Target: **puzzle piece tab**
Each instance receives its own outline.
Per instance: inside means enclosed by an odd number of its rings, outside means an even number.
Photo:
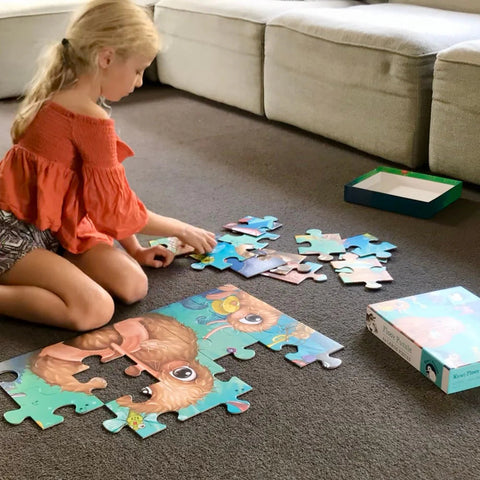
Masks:
[[[374,254],[379,260],[388,260],[391,256],[390,250],[394,250],[398,247],[388,242],[374,243],[378,242],[378,238],[368,233],[365,234],[354,236],[343,240],[344,248],[361,257],[368,256]],[[351,247],[357,247],[352,249]]]
[[[333,259],[331,254],[333,253],[337,254],[345,252],[345,248],[339,234],[323,234],[321,230],[315,229],[310,229],[306,231],[307,235],[295,235],[295,239],[297,243],[310,243],[310,247],[298,247],[298,253],[307,255],[314,254],[320,255],[317,258],[322,261],[329,261]]]
[[[361,258],[352,253],[347,253],[343,255],[341,260],[331,262],[332,267],[339,273],[339,276],[343,282],[348,284],[353,283],[364,283],[366,288],[376,290],[383,286],[378,282],[388,282],[393,280],[393,279],[382,264],[373,255]]]

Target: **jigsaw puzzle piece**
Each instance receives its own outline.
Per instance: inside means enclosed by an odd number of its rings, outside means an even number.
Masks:
[[[339,275],[342,281],[347,284],[364,283],[365,288],[375,290],[382,287],[381,281],[386,282],[393,281],[392,277],[374,255],[364,257],[360,258],[356,255],[352,253],[346,253],[341,260],[331,262],[332,266]]]
[[[289,252],[276,251],[276,250],[266,248],[262,248],[263,249],[261,251],[265,254],[272,256],[278,256],[283,259],[286,263],[293,262],[300,264],[301,263],[307,258],[307,256],[293,253]]]
[[[276,229],[282,226],[278,221],[276,217],[266,215],[262,218],[253,216],[246,216],[240,219],[239,219],[238,223],[242,224],[246,224],[252,228],[263,229],[268,231]]]
[[[264,240],[275,240],[279,238],[279,235],[267,232],[255,237],[248,235],[238,235],[226,234],[218,238],[220,241],[229,243],[235,246],[251,245],[254,249],[261,249],[268,245],[268,242],[261,242]]]
[[[232,263],[229,263],[228,259],[235,258],[240,261],[242,261],[246,259],[236,251],[235,246],[230,243],[219,241],[212,251],[206,254],[190,254],[191,257],[199,262],[191,264],[192,269],[202,270],[207,266],[211,266],[220,270],[224,270],[230,267]]]
[[[297,346],[297,352],[285,354],[285,358],[302,367],[316,361],[320,361],[323,367],[329,369],[337,368],[341,364],[341,360],[330,356],[344,348],[342,345],[335,341],[302,323],[282,313],[277,324],[267,330],[251,333],[260,343],[275,351],[279,351],[284,345]]]
[[[223,228],[229,230],[240,233],[255,237],[258,237],[269,231],[274,230],[282,226],[275,217],[269,216],[262,218],[250,216],[246,216],[238,220],[237,224],[234,222],[226,224]]]
[[[322,265],[310,262],[300,263],[294,262],[290,262],[285,265],[261,274],[264,276],[295,284],[299,284],[308,278],[312,278],[315,282],[323,282],[327,280],[327,276],[324,274],[319,274],[315,273],[322,267]]]
[[[314,254],[320,255],[317,258],[322,261],[329,261],[333,259],[331,254],[333,253],[337,254],[346,252],[342,240],[339,234],[323,234],[321,230],[315,229],[310,229],[306,231],[307,235],[295,235],[295,239],[297,243],[310,243],[310,247],[298,247],[298,253],[307,255]]]
[[[149,241],[150,246],[160,245],[164,246],[174,254],[174,255],[179,256],[189,254],[195,250],[192,246],[183,244],[178,238],[174,237],[159,237],[161,238],[154,239]]]
[[[254,276],[285,264],[285,260],[278,256],[264,255],[250,258],[242,262],[232,259],[230,260],[231,264],[231,269],[247,278]]]
[[[385,260],[389,259],[391,256],[390,250],[394,250],[398,247],[388,242],[384,242],[378,243],[378,238],[368,233],[365,234],[354,236],[343,240],[344,248],[361,257],[372,255],[375,255],[378,259]],[[355,246],[357,248],[350,249]]]
[[[200,353],[195,361],[210,373],[201,375],[194,371],[188,376],[179,374],[173,381],[171,378],[152,385],[144,389],[143,393],[150,395],[150,399],[139,403],[133,402],[132,396],[125,396],[106,404],[107,408],[115,414],[117,418],[106,420],[103,424],[108,431],[116,433],[127,426],[136,432],[140,437],[145,438],[166,428],[166,426],[157,419],[162,413],[177,411],[179,420],[183,421],[218,405],[225,404],[229,413],[241,413],[249,408],[250,403],[236,398],[252,389],[250,386],[236,377],[232,377],[228,382],[222,382],[215,378],[216,374],[225,372],[223,368],[212,360]]]
[[[21,408],[7,412],[3,415],[7,422],[17,425],[27,418],[32,418],[43,430],[63,422],[64,418],[54,413],[56,409],[70,405],[75,406],[75,411],[81,414],[89,412],[102,406],[103,402],[91,393],[65,391],[59,385],[51,385],[31,371],[30,364],[36,358],[41,349],[0,363],[0,373],[14,372],[18,377],[13,381],[0,382],[1,387]],[[84,365],[84,369],[89,368]]]

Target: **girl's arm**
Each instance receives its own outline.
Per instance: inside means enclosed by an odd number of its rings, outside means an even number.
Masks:
[[[162,216],[148,210],[148,220],[146,226],[138,233],[166,237],[176,237],[184,243],[193,247],[197,253],[203,254],[212,251],[216,244],[215,234],[173,218]]]

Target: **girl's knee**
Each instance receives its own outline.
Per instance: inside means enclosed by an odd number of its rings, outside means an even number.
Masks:
[[[143,299],[147,295],[148,289],[148,279],[144,271],[139,267],[127,278],[117,293],[118,298],[125,304],[132,304]]]
[[[98,287],[89,292],[85,297],[83,301],[81,300],[74,306],[70,310],[70,315],[68,319],[67,328],[76,331],[87,331],[102,327],[110,321],[114,313],[114,301],[110,294],[102,288]]]

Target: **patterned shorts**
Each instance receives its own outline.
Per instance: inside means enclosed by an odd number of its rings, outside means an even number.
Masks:
[[[60,245],[49,230],[41,231],[35,226],[18,219],[10,212],[0,210],[0,276],[7,271],[21,258],[36,248],[43,248],[55,252],[59,251]]]

